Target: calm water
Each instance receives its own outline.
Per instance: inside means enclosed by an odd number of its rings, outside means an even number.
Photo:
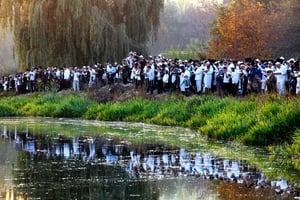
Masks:
[[[30,119],[26,118],[23,119],[0,119],[0,199],[138,199],[228,199],[294,199],[295,195],[288,195],[292,190],[288,188],[291,184],[282,179],[272,180],[265,176],[263,172],[244,158],[233,159],[228,156],[222,157],[226,148],[219,144],[213,144],[198,138],[197,134],[188,129],[153,126],[143,124],[84,121],[58,119],[58,120],[39,118]],[[266,154],[259,156],[267,160],[268,155]],[[235,153],[231,151],[227,155],[234,157]]]

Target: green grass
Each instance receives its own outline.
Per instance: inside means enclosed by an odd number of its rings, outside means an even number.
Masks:
[[[54,94],[41,95],[37,95],[31,96],[20,96],[3,98],[0,100],[1,108],[0,113],[1,117],[17,116],[31,116],[54,117],[79,118],[83,116],[86,112],[90,106],[96,107],[96,103],[87,99],[82,98],[71,95],[62,96]]]
[[[0,116],[4,117],[13,116],[30,116],[57,117],[91,119],[105,121],[120,121],[143,122],[161,125],[187,127],[198,130],[199,134],[205,135],[214,139],[232,141],[238,141],[248,145],[254,145],[265,146],[287,142],[292,142],[295,131],[300,128],[299,122],[300,116],[300,108],[299,97],[292,97],[288,98],[277,95],[271,95],[251,96],[247,98],[240,99],[235,97],[220,98],[212,96],[202,96],[184,97],[180,95],[171,95],[166,98],[158,100],[149,100],[140,98],[136,98],[123,102],[119,102],[97,103],[86,98],[73,95],[60,95],[56,94],[38,95],[31,96],[22,96],[2,98],[0,101]]]

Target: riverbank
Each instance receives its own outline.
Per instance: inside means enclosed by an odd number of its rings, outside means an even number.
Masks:
[[[176,94],[148,95],[138,91],[133,88],[126,88],[123,92],[122,87],[116,87],[100,91],[95,91],[91,90],[86,93],[76,93],[69,91],[48,94],[40,93],[18,96],[2,97],[0,100],[0,117],[23,116],[36,116],[60,118],[61,117],[105,121],[119,121],[142,122],[159,125],[188,127],[197,130],[199,134],[204,135],[213,139],[231,141],[253,146],[266,146],[273,154],[270,159],[281,159],[296,170],[300,170],[300,126],[299,122],[300,116],[300,110],[299,97],[287,97],[276,95],[263,95],[243,97],[226,97],[222,98],[211,95],[204,95],[187,97],[177,93]]]

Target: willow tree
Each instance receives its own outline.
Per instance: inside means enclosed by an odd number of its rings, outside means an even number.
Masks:
[[[114,61],[118,60],[125,56],[127,52],[131,50],[145,53],[147,40],[151,35],[156,33],[159,22],[159,15],[163,5],[163,0],[56,0],[0,0],[0,18],[2,26],[11,28],[14,38],[14,45],[15,53],[19,60],[19,64],[21,69],[33,66],[39,66],[60,65],[64,64],[69,65],[82,65],[93,64],[97,62]]]

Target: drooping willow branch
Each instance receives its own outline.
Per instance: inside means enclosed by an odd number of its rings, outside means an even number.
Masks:
[[[156,32],[159,25],[159,18],[160,12],[163,7],[163,0],[74,0],[9,0],[0,0],[0,19],[2,28],[10,28],[13,33],[14,39],[14,49],[19,61],[19,65],[20,69],[36,66],[64,65],[81,65],[94,64],[98,62],[117,61],[124,57],[130,50],[146,53],[146,44],[149,38]]]

